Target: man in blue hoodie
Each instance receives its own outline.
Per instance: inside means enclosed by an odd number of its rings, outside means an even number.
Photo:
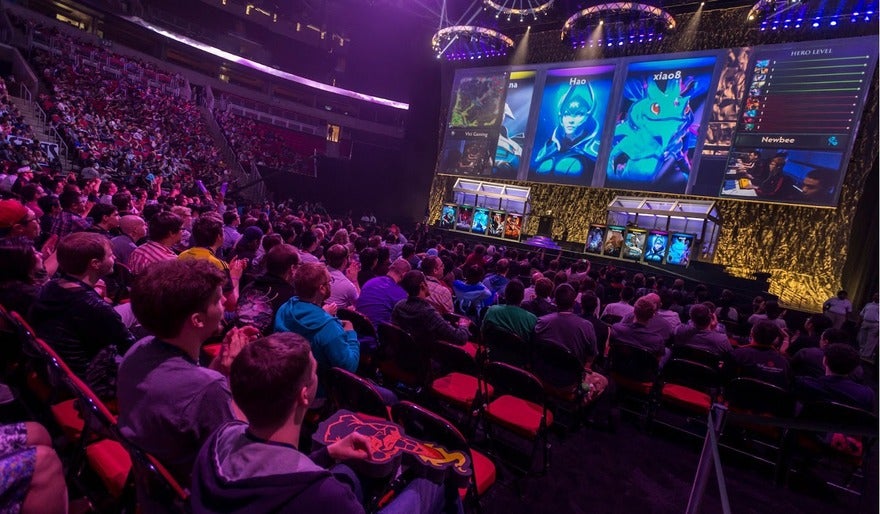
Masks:
[[[350,321],[340,320],[322,307],[331,293],[331,276],[323,263],[306,263],[297,268],[293,278],[294,288],[298,294],[279,308],[275,318],[275,332],[292,332],[300,335],[310,342],[313,354],[320,370],[326,371],[333,367],[339,367],[352,372],[356,371],[359,362],[360,352],[359,341]],[[331,305],[328,310],[335,313],[334,305]]]
[[[317,364],[309,349],[309,343],[298,335],[277,333],[247,345],[234,360],[230,373],[230,384],[234,400],[249,422],[232,421],[220,427],[202,447],[193,470],[192,509],[195,514],[293,513],[363,513],[364,509],[358,496],[361,485],[348,467],[334,465],[338,462],[369,459],[370,441],[365,435],[354,433],[307,456],[298,449],[303,418],[315,399],[318,381],[316,372]],[[462,512],[456,489],[422,479],[414,479],[382,510],[382,514]]]

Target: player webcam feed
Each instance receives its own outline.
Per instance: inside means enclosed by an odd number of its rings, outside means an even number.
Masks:
[[[528,180],[588,186],[592,183],[610,96],[615,66],[610,65],[605,66],[548,70],[535,137],[535,143],[529,170]]]
[[[518,240],[521,238],[521,234],[523,222],[523,216],[516,214],[508,214],[505,222],[504,237],[508,239],[513,239]]]
[[[671,234],[671,241],[666,259],[666,264],[681,266],[686,266],[690,263],[692,247],[696,236],[692,234],[676,233]]]
[[[745,150],[732,150],[720,196],[747,198],[823,206],[832,205],[836,197],[841,179],[839,172],[842,157],[842,153],[805,150],[789,150],[778,148],[752,148]]]
[[[624,241],[624,234],[625,228],[621,226],[607,226],[605,241],[603,247],[603,255],[611,257],[620,257]]]
[[[465,206],[463,205],[458,207],[458,216],[455,228],[459,230],[467,231],[471,230],[474,208],[471,206]]]
[[[715,56],[642,62],[629,65],[607,165],[604,187],[684,194],[693,169],[692,162],[701,129],[700,125],[716,60]]]
[[[473,215],[471,228],[472,232],[481,234],[485,234],[488,226],[489,220],[489,210],[482,208],[476,208]]]
[[[503,237],[504,233],[506,212],[501,211],[491,211],[487,235],[495,237]]]
[[[499,131],[492,172],[494,178],[516,179],[523,159],[523,153],[526,142],[526,129],[528,125],[536,73],[532,71],[511,72],[507,88],[501,125]]]
[[[622,257],[626,259],[635,260],[641,260],[643,253],[647,234],[646,230],[634,228],[629,228],[626,233],[624,242],[624,246],[622,250]]]
[[[605,227],[602,225],[591,225],[589,229],[585,246],[585,253],[601,254],[605,237]]]
[[[648,236],[647,245],[647,249],[645,252],[644,261],[651,263],[662,263],[668,245],[669,237],[667,232],[659,231],[650,231]]]
[[[439,222],[439,228],[446,229],[453,229],[455,225],[456,218],[457,212],[457,206],[454,204],[444,204],[441,210],[441,214]]]

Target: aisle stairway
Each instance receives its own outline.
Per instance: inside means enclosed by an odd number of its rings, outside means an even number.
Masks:
[[[44,122],[41,115],[42,114],[34,103],[20,97],[10,96],[10,100],[15,104],[25,121],[31,128],[34,133],[37,140],[41,142],[49,142],[58,144],[59,148],[59,157],[62,163],[64,171],[70,169],[70,164],[66,155],[65,144],[59,138],[54,135],[53,130],[48,123]]]

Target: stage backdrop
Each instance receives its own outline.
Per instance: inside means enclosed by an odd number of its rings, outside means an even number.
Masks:
[[[453,175],[529,181],[633,191],[680,194],[827,207],[835,207],[877,58],[876,38],[871,36],[590,61],[458,70],[451,91],[449,115],[436,171]]]
[[[771,274],[770,292],[779,296],[782,301],[792,306],[819,311],[822,303],[841,287],[853,223],[868,175],[873,169],[875,174],[878,155],[878,128],[877,75],[875,71],[857,137],[854,141],[853,156],[846,167],[836,209],[818,209],[813,207],[719,199],[718,205],[722,221],[722,228],[715,256],[715,263],[723,265],[735,276],[750,277],[756,272],[767,272]],[[590,223],[606,223],[606,207],[615,195],[684,197],[660,193],[634,193],[615,189],[573,186],[528,182],[531,192],[532,213],[552,210],[556,219],[554,230],[558,235],[567,228],[570,241],[585,241]],[[437,174],[434,179],[430,196],[429,221],[434,224],[439,218],[443,202],[449,200],[455,177]],[[537,227],[537,217],[529,217],[523,233],[534,234]],[[855,251],[869,251],[854,245]],[[521,182],[499,180],[508,183],[525,184]]]

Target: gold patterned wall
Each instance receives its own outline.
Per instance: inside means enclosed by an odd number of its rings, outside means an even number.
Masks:
[[[878,157],[878,122],[877,77],[876,73],[874,79],[841,193],[838,209],[825,209],[729,200],[716,200],[722,223],[714,262],[725,266],[730,275],[749,278],[756,272],[771,273],[770,292],[779,296],[782,302],[796,308],[819,311],[822,303],[840,288],[856,211],[866,179]],[[498,181],[531,187],[531,212],[542,213],[552,209],[558,231],[568,227],[570,241],[585,241],[590,223],[606,223],[606,207],[616,195],[666,197],[671,195],[645,194],[623,191],[508,181]],[[452,199],[452,188],[456,177],[437,175],[434,179],[430,195],[429,220],[432,224],[438,220],[442,203]],[[528,219],[523,233],[534,234],[537,228],[537,217]],[[860,251],[855,244],[852,251]]]

